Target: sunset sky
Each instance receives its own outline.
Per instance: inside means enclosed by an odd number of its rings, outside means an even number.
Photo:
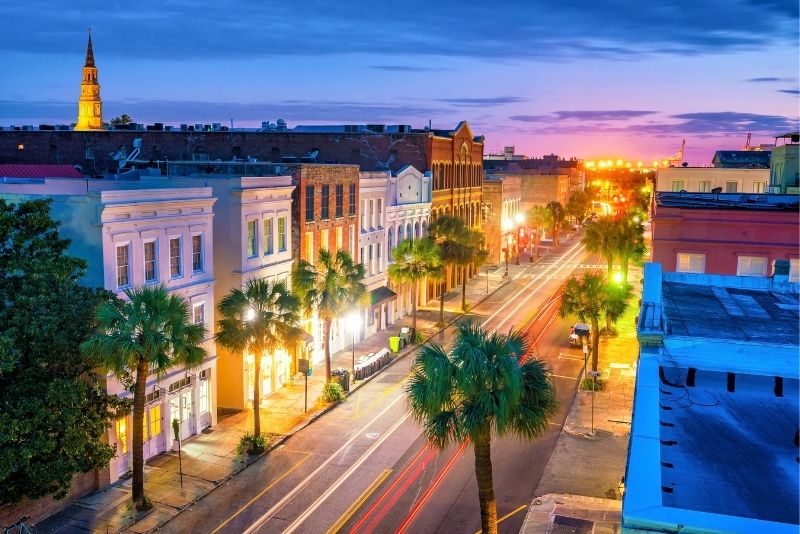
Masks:
[[[141,1],[32,0],[0,3],[0,69],[0,125],[75,122],[87,27],[91,26],[105,119],[127,112],[138,122],[192,123],[205,121],[253,127],[283,117],[289,124],[380,123],[449,128],[466,118],[476,133],[485,135],[487,153],[514,143],[518,152],[539,156],[547,153],[588,158],[607,156],[651,161],[675,153],[686,138],[686,160],[695,165],[708,164],[716,148],[740,148],[751,131],[754,144],[771,142],[774,135],[798,130],[798,4],[796,0],[562,1],[491,2],[348,0],[343,2],[234,0],[205,3],[187,0]]]

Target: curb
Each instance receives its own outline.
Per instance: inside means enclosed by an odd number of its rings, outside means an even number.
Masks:
[[[324,415],[334,410],[340,403],[334,403],[315,413],[302,425],[293,429],[288,433],[275,440],[265,451],[258,455],[253,457],[252,461],[246,460],[244,464],[224,477],[207,493],[196,498],[177,509],[177,513],[165,521],[146,531],[148,533],[155,532],[167,525],[180,514],[213,492],[227,482],[283,444],[297,433],[304,429]],[[353,393],[405,357],[418,350],[436,336],[456,322],[499,290],[507,285],[511,281],[507,279],[471,306],[470,311],[460,313],[456,317],[419,343],[399,353],[385,366],[379,371],[361,381],[350,389],[347,395],[348,398]],[[137,523],[134,522],[118,532],[131,532],[126,529]]]

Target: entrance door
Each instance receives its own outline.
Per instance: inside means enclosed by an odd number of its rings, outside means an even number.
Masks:
[[[181,438],[184,439],[195,434],[195,428],[193,398],[193,391],[191,388],[187,388],[180,396],[181,406]]]

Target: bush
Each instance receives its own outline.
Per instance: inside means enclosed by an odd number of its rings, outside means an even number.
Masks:
[[[237,447],[237,453],[241,455],[244,454],[259,454],[265,451],[270,446],[270,440],[266,437],[262,435],[256,436],[247,431],[242,437]]]
[[[581,389],[587,391],[602,391],[604,388],[604,382],[601,378],[594,379],[588,378],[584,378],[581,383]]]
[[[337,383],[331,382],[326,384],[323,388],[323,399],[328,403],[338,403],[344,401],[346,397],[345,393],[341,385]]]
[[[417,332],[414,332],[413,337],[411,342],[414,344],[418,344],[422,343],[424,339],[421,333]]]

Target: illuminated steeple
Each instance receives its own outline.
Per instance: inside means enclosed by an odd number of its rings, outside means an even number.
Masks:
[[[80,94],[78,105],[79,109],[77,122],[74,129],[79,131],[96,130],[104,130],[102,118],[102,102],[100,96],[100,87],[98,82],[97,71],[94,60],[92,43],[91,38],[91,30],[89,30],[89,35]]]

